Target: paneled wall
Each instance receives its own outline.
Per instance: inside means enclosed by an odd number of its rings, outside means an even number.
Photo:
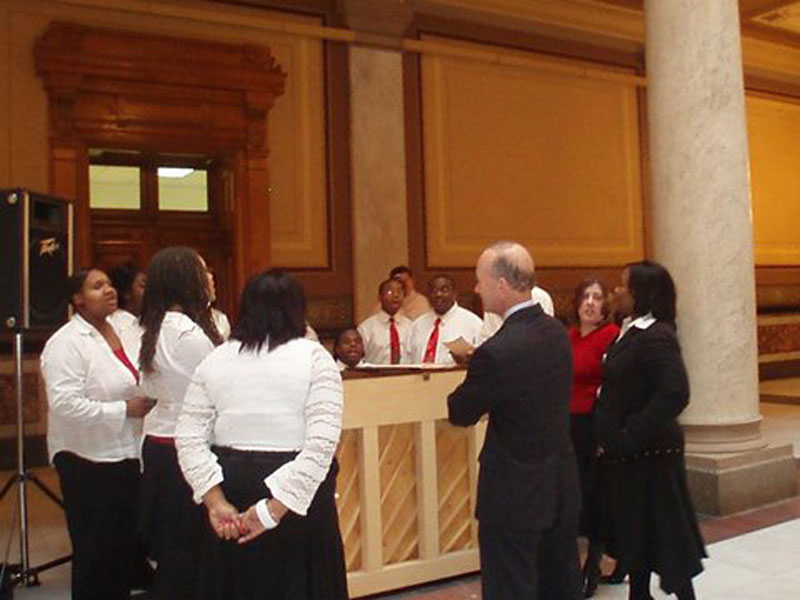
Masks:
[[[637,88],[629,82],[588,77],[575,69],[577,61],[550,61],[548,70],[534,66],[499,65],[481,60],[423,55],[421,67],[422,114],[427,262],[429,267],[472,267],[481,249],[496,239],[516,239],[529,247],[539,266],[605,266],[630,262],[643,256],[642,199]],[[488,49],[484,46],[468,44],[477,51]]]
[[[800,157],[800,98],[751,93],[747,97],[746,103],[751,169],[752,204],[756,265],[798,265],[800,261]]]

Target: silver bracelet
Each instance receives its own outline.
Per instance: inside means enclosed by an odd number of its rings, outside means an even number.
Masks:
[[[268,499],[263,499],[256,503],[256,512],[259,519],[262,524],[267,530],[272,529],[278,526],[279,521],[275,520],[268,508],[267,503]]]

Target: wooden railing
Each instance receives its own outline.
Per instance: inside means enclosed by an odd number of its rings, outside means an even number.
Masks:
[[[477,480],[477,458],[485,431],[483,424],[469,428],[452,427],[447,421],[446,396],[465,378],[463,369],[351,379],[345,381],[344,429],[337,454],[340,464],[337,486],[337,501],[344,544],[350,597],[357,597],[449,577],[479,570],[477,527],[474,515]]]

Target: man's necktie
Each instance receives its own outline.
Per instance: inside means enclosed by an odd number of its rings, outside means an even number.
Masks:
[[[423,363],[435,363],[436,352],[439,336],[439,330],[441,322],[441,318],[437,318],[435,321],[434,327],[427,344],[423,360]]]
[[[400,339],[399,334],[394,317],[391,317],[389,330],[390,332],[390,356],[391,364],[400,364],[401,352]]]

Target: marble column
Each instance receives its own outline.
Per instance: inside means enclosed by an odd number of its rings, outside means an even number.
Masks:
[[[377,302],[377,288],[392,267],[409,262],[407,213],[402,55],[400,51],[353,45],[349,49],[351,136],[354,285],[354,315],[357,323],[367,317]]]
[[[790,482],[775,483],[786,478],[791,457],[784,448],[769,448],[760,434],[753,243],[740,30],[736,0],[645,0],[648,125],[650,143],[653,257],[667,266],[675,278],[678,294],[678,329],[692,389],[691,403],[682,416],[687,436],[687,459],[693,491],[701,511],[726,512],[786,496]],[[774,492],[762,494],[747,485],[747,479],[763,486],[768,480]],[[771,463],[772,471],[754,470],[757,463]]]

